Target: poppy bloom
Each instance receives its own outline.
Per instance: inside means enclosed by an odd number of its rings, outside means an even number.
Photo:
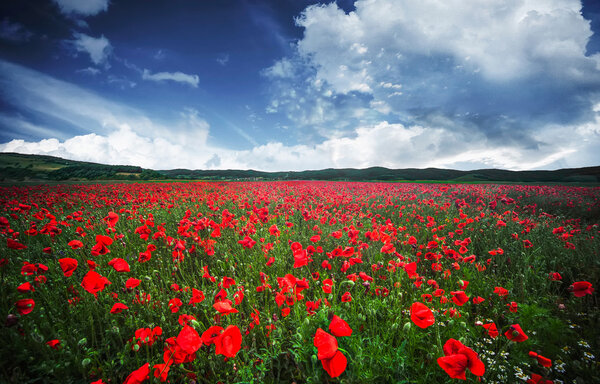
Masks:
[[[552,272],[549,274],[549,278],[553,281],[558,281],[562,280],[562,276],[557,272]]]
[[[453,301],[456,305],[461,306],[465,304],[469,299],[469,298],[465,293],[464,291],[452,291],[451,293],[453,297],[452,298]]]
[[[529,354],[530,357],[536,358],[539,364],[547,368],[551,367],[552,365],[552,360],[545,357],[536,353],[537,352],[530,351]]]
[[[130,267],[128,263],[124,259],[120,258],[115,258],[110,261],[109,261],[108,265],[112,266],[117,272],[130,272]]]
[[[58,349],[58,348],[60,345],[60,340],[56,339],[55,340],[51,340],[45,343],[49,346],[54,349]]]
[[[477,376],[482,376],[485,372],[485,367],[483,363],[479,358],[478,354],[470,348],[463,345],[460,341],[454,339],[450,339],[443,345],[444,356],[437,359],[438,365],[452,378],[466,380],[466,370],[469,369],[471,373]]]
[[[140,285],[141,281],[141,280],[134,278],[129,278],[126,282],[126,288],[128,289],[132,289]]]
[[[526,381],[527,384],[551,384],[555,383],[553,381],[544,379],[541,375],[533,373],[531,377],[531,378]]]
[[[82,281],[81,286],[87,291],[97,297],[97,292],[102,291],[106,286],[111,283],[106,277],[102,276],[93,270],[90,270],[84,277]]]
[[[76,259],[72,258],[63,258],[58,260],[61,268],[65,277],[68,277],[72,276],[78,265],[78,261]]]
[[[199,290],[195,288],[192,288],[192,297],[189,302],[188,304],[191,305],[196,306],[194,305],[203,301],[205,297],[203,291]]]
[[[517,342],[521,342],[525,341],[529,338],[528,337],[521,328],[519,324],[515,324],[510,326],[509,330],[505,331],[505,335],[509,340]]]
[[[238,327],[234,325],[230,325],[214,340],[215,348],[216,346],[215,352],[218,356],[220,354],[230,358],[234,358],[241,347],[242,338],[241,333]]]
[[[165,382],[167,379],[171,364],[168,364],[164,363],[162,364],[156,364],[153,366],[154,372],[154,377],[159,379],[161,382]]]
[[[115,314],[121,313],[123,310],[127,310],[129,309],[127,305],[120,303],[115,303],[110,311],[110,313]]]
[[[119,219],[119,216],[114,212],[109,212],[107,217],[105,219],[109,227],[112,228],[115,226]]]
[[[347,336],[351,336],[352,330],[346,321],[335,315],[334,315],[331,321],[329,326],[329,330],[333,335],[338,337]]]
[[[146,363],[141,367],[131,373],[125,380],[124,384],[141,384],[141,383],[149,378],[150,369],[149,367],[149,363]]]
[[[11,238],[7,238],[7,244],[8,248],[18,250],[26,249],[27,247],[27,246],[16,241]]]
[[[113,239],[107,236],[101,235],[97,235],[96,238],[96,245],[93,246],[91,250],[91,254],[94,256],[103,255],[109,253],[110,251],[107,247],[107,246],[112,244],[113,243]]]
[[[177,344],[185,353],[189,355],[194,353],[201,347],[203,343],[202,339],[196,330],[189,325],[185,325],[178,335],[176,339]]]
[[[83,243],[81,241],[77,240],[71,240],[68,244],[73,250],[78,249],[83,247]]]
[[[33,292],[36,290],[30,282],[25,282],[17,287],[17,291],[20,293]]]
[[[182,302],[179,298],[173,298],[168,302],[168,306],[172,313],[174,313],[178,312],[183,303]]]
[[[592,294],[594,290],[591,283],[586,281],[577,281],[579,282],[574,282],[572,286],[572,289],[574,296],[579,297],[585,296],[587,294]]]
[[[35,303],[33,299],[21,299],[16,302],[15,305],[19,314],[24,315],[28,314],[32,312],[35,306]]]
[[[209,345],[213,344],[215,339],[219,336],[224,329],[222,327],[218,326],[211,326],[204,332],[203,333],[201,337],[202,341],[205,345]]]
[[[333,378],[340,376],[345,370],[347,366],[347,359],[339,349],[331,359],[325,359],[321,360],[323,367],[329,375]]]
[[[338,349],[338,344],[336,338],[330,334],[324,331],[320,328],[318,328],[314,337],[313,343],[317,350],[319,360],[328,359],[333,357]]]
[[[220,301],[213,304],[213,308],[219,312],[219,313],[227,315],[228,314],[232,313],[236,313],[240,312],[236,309],[232,307],[232,301],[227,299]]]
[[[411,316],[411,320],[420,328],[424,329],[434,324],[435,320],[432,312],[424,303],[416,302],[412,304],[410,310]]]
[[[509,308],[510,313],[511,312],[516,313],[518,309],[518,304],[514,301],[507,305]]]
[[[496,338],[499,334],[499,333],[495,324],[495,323],[491,322],[493,323],[484,324],[482,325],[484,329],[486,329],[488,333],[488,335],[492,338]]]
[[[352,298],[350,292],[346,292],[342,295],[341,300],[343,302],[351,302],[352,300]]]
[[[501,287],[495,287],[494,292],[494,293],[498,294],[499,297],[504,297],[508,295],[510,293],[505,288]]]

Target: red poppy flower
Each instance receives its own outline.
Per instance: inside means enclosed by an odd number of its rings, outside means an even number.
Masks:
[[[329,331],[335,336],[340,337],[347,336],[351,336],[352,330],[346,321],[334,314],[329,326]]]
[[[461,306],[465,304],[469,299],[469,298],[465,293],[464,291],[452,291],[451,293],[453,297],[452,299],[455,304],[459,306]]]
[[[234,279],[230,277],[224,276],[222,282],[222,287],[225,289],[229,288],[231,285],[235,285],[236,283]]]
[[[71,240],[68,244],[73,250],[78,249],[83,247],[83,243],[81,241],[77,240]]]
[[[205,298],[203,291],[199,290],[195,288],[192,288],[192,297],[189,302],[188,304],[191,305],[195,306],[196,303],[201,303]]]
[[[512,302],[506,305],[509,307],[509,311],[515,313],[518,311],[518,305],[515,301]]]
[[[51,340],[45,343],[49,346],[54,349],[58,349],[60,345],[60,340],[56,339],[55,340]]]
[[[521,342],[525,341],[529,338],[528,337],[521,328],[519,324],[515,324],[510,326],[509,330],[505,331],[505,335],[509,340],[517,342]]]
[[[221,333],[224,329],[222,327],[218,326],[210,326],[202,335],[202,341],[205,345],[209,345],[214,343],[214,341]]]
[[[338,344],[336,338],[330,334],[324,331],[320,328],[318,328],[314,337],[313,344],[317,348],[318,358],[320,360],[332,358],[336,353],[338,349]]]
[[[347,359],[341,351],[337,350],[334,356],[329,359],[325,359],[321,360],[323,367],[329,375],[333,378],[340,376],[345,370],[347,366]]]
[[[498,294],[499,297],[504,297],[508,295],[509,293],[509,291],[502,287],[495,287],[494,292],[494,293]]]
[[[346,292],[342,295],[341,300],[343,302],[350,302],[352,301],[352,297],[350,293],[351,292]]]
[[[120,303],[115,303],[110,311],[110,313],[115,314],[121,313],[123,310],[127,310],[129,309],[127,305]]]
[[[141,383],[149,378],[150,369],[149,367],[149,363],[146,363],[141,367],[134,371],[126,378],[124,383],[122,384],[141,384]]]
[[[58,260],[61,268],[65,277],[68,277],[72,276],[78,265],[78,261],[76,259],[72,258],[63,258]]]
[[[7,244],[8,248],[18,250],[26,249],[27,247],[27,246],[16,241],[11,238],[7,238]]]
[[[105,219],[109,227],[111,227],[111,228],[115,226],[119,219],[119,216],[114,212],[109,212],[107,217]]]
[[[96,241],[97,243],[93,246],[91,250],[91,254],[94,256],[103,255],[109,253],[110,251],[107,247],[107,246],[112,244],[113,243],[113,239],[107,236],[101,235],[97,235],[96,237]]]
[[[562,280],[562,276],[557,272],[553,272],[549,274],[549,278],[554,281],[558,281]]]
[[[484,324],[482,325],[484,329],[486,329],[488,333],[488,335],[492,338],[496,338],[499,334],[499,333],[495,324],[495,323],[491,322],[493,323]]]
[[[424,329],[434,324],[435,321],[433,313],[424,303],[416,302],[412,304],[410,310],[411,316],[411,320],[420,328]]]
[[[185,353],[189,355],[194,353],[203,345],[203,340],[195,329],[188,325],[185,325],[178,335],[176,339],[177,344]]]
[[[485,299],[479,296],[478,297],[474,297],[472,300],[472,302],[475,304],[479,304],[486,300]]]
[[[173,298],[168,302],[168,306],[172,313],[174,313],[178,312],[183,303],[182,302],[179,298]]]
[[[232,301],[227,299],[214,303],[213,306],[219,313],[227,315],[227,314],[240,312],[236,309],[232,307]]]
[[[112,266],[117,272],[130,272],[130,267],[128,263],[124,259],[120,258],[115,258],[110,261],[109,261],[108,265]]]
[[[19,314],[22,315],[26,315],[32,312],[35,306],[35,301],[32,299],[21,299],[16,302],[15,305]]]
[[[81,286],[87,291],[97,297],[97,292],[102,291],[106,286],[111,283],[107,278],[102,276],[93,270],[90,270],[84,277],[82,281]]]
[[[483,363],[479,358],[478,354],[470,348],[465,346],[457,340],[453,339],[449,339],[443,347],[443,349],[445,356],[437,359],[438,365],[452,378],[466,380],[466,369],[470,369],[471,373],[477,376],[482,376],[485,372],[485,367]]]
[[[167,364],[156,364],[153,366],[154,372],[154,377],[159,379],[161,382],[165,382],[167,379],[171,364]]]
[[[242,338],[241,333],[238,327],[234,325],[230,325],[214,340],[215,348],[216,346],[215,352],[218,356],[220,354],[230,358],[234,358],[241,347]]]
[[[591,294],[594,292],[594,288],[592,288],[592,284],[590,282],[586,281],[577,281],[579,282],[574,282],[572,286],[572,289],[574,296],[579,297],[585,296],[587,294]]]
[[[555,383],[551,380],[548,380],[544,379],[541,375],[533,373],[531,378],[527,380],[526,384],[551,384]]]
[[[17,291],[20,293],[33,292],[36,290],[30,282],[25,282],[17,287]]]
[[[552,360],[545,357],[536,353],[537,352],[530,351],[529,354],[529,356],[536,358],[539,364],[547,368],[551,367],[552,365]]]
[[[129,278],[126,282],[126,288],[128,289],[132,289],[140,285],[141,281],[141,280],[134,278]]]

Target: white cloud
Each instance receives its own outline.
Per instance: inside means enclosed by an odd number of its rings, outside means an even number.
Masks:
[[[225,54],[223,54],[218,57],[217,57],[216,61],[221,65],[224,66],[228,63],[230,59],[230,55],[227,53]]]
[[[0,151],[53,155],[78,160],[115,164],[130,164],[156,169],[188,168],[193,169],[229,169],[288,170],[321,169],[329,167],[355,167],[384,166],[392,168],[421,167],[433,166],[466,169],[495,167],[513,169],[574,167],[595,165],[600,162],[600,105],[590,112],[593,116],[592,120],[584,123],[567,125],[550,124],[542,127],[534,134],[535,145],[525,147],[493,142],[480,132],[472,130],[442,115],[430,118],[426,124],[402,124],[383,121],[372,123],[358,124],[355,128],[330,132],[328,137],[314,144],[284,144],[280,142],[259,143],[246,150],[234,150],[215,145],[210,141],[211,132],[209,123],[194,109],[186,108],[168,121],[158,119],[147,113],[107,99],[84,89],[23,67],[0,60],[0,94],[5,102],[42,117],[41,121],[58,120],[59,124],[77,127],[79,133],[58,132],[54,135],[51,128],[42,124],[32,125],[21,115],[0,116],[0,125],[27,129],[30,137],[44,137],[39,141],[17,139],[0,145]]]
[[[143,70],[142,79],[159,82],[166,81],[171,81],[183,83],[187,84],[195,88],[198,86],[199,80],[198,75],[193,75],[187,74],[180,72],[160,72],[152,74],[149,70],[145,69]]]
[[[549,71],[568,78],[581,76],[590,70],[594,60],[585,56],[587,42],[592,33],[589,22],[581,14],[581,3],[577,0],[480,1],[467,4],[462,0],[439,1],[435,0],[358,0],[355,4],[356,10],[347,14],[334,3],[309,6],[295,22],[305,29],[304,36],[298,43],[298,52],[317,68],[317,77],[328,82],[337,93],[346,93],[352,91],[369,92],[377,82],[387,83],[395,68],[409,55],[433,59],[438,55],[449,57],[462,69],[479,73],[488,80],[503,81],[531,76]]]
[[[53,0],[59,7],[62,13],[67,14],[76,14],[84,16],[90,16],[98,14],[100,12],[108,10],[109,0]]]
[[[79,33],[74,33],[75,40],[69,41],[78,52],[83,52],[88,54],[92,62],[97,65],[107,64],[107,58],[111,55],[113,48],[108,39],[102,35],[101,37],[95,38],[85,34]]]

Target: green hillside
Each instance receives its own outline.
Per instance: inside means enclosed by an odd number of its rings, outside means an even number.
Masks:
[[[251,170],[192,170],[186,169],[158,170],[144,169],[138,166],[120,165],[109,165],[63,159],[58,157],[9,153],[0,153],[0,181],[9,182],[16,181],[115,180],[149,180],[154,179],[199,180],[327,180],[350,181],[448,181],[468,183],[487,182],[498,182],[569,183],[600,183],[600,166],[548,171],[512,171],[496,169],[483,169],[468,171],[432,168],[418,169],[414,168],[400,169],[390,169],[382,167],[372,167],[364,169],[355,169],[351,168],[280,172],[267,172]]]

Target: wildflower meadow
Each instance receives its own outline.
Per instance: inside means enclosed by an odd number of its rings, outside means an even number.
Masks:
[[[314,182],[213,182],[29,186],[0,187],[0,236],[1,314],[0,383],[430,383],[480,382],[495,383],[600,383],[600,320],[596,290],[600,273],[600,188],[559,186]]]

